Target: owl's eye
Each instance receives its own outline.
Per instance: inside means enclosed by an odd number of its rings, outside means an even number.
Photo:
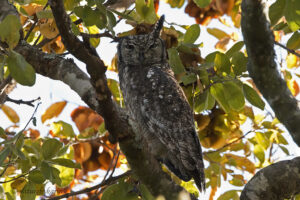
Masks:
[[[130,44],[129,44],[124,47],[131,50],[135,49],[134,48],[134,46]]]

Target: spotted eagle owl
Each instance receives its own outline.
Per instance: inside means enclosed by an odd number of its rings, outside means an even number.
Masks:
[[[205,187],[204,167],[201,147],[195,129],[193,113],[181,88],[174,77],[173,73],[167,61],[167,56],[164,41],[158,36],[163,26],[164,16],[162,16],[155,26],[153,31],[148,34],[122,37],[118,39],[118,63],[120,86],[124,97],[125,105],[129,112],[130,116],[137,123],[140,130],[140,135],[143,141],[157,159],[164,164],[176,175],[184,181],[189,181],[192,177],[201,192]]]

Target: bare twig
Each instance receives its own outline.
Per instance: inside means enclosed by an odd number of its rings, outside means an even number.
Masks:
[[[58,200],[63,198],[67,198],[73,196],[90,192],[104,186],[113,184],[114,183],[119,179],[130,175],[131,173],[132,175],[132,171],[128,171],[118,176],[112,177],[109,179],[105,180],[98,184],[92,187],[81,190],[80,191],[67,193],[62,195],[46,199],[49,200]]]
[[[22,132],[26,129],[29,124],[33,119],[35,114],[36,113],[38,108],[41,103],[42,102],[39,102],[36,107],[31,117],[28,121],[24,128],[23,127]]]
[[[53,38],[49,38],[51,39],[47,38],[43,39],[41,42],[36,45],[39,49],[40,48],[44,46],[46,44],[57,38],[57,37],[61,35],[59,34],[58,34]]]
[[[298,53],[294,50],[288,48],[280,43],[276,41],[274,41],[274,43],[282,48],[295,55],[300,58],[300,54]]]
[[[234,143],[235,143],[240,140],[246,137],[249,133],[254,132],[254,130],[251,130],[249,131],[242,136],[238,138],[237,138],[231,142],[226,144],[222,147],[220,147],[220,148],[213,151],[205,152],[202,154],[207,154],[214,153],[220,151],[225,148],[233,144]]]
[[[95,38],[108,37],[114,39],[116,38],[107,31],[106,31],[103,33],[94,34],[80,33],[80,35],[88,38]]]
[[[19,104],[23,104],[34,107],[33,101],[34,102],[42,99],[39,97],[36,99],[31,100],[29,101],[25,101],[20,99],[20,100],[11,99],[11,98],[7,96],[7,100],[6,98],[7,101],[15,103],[21,105]]]

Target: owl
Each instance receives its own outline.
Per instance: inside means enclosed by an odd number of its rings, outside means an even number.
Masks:
[[[149,149],[152,154],[171,171],[182,180],[187,181],[193,178],[200,191],[205,189],[204,167],[200,143],[196,133],[192,110],[189,105],[182,89],[177,82],[171,69],[168,63],[166,50],[164,42],[159,36],[161,30],[163,26],[164,16],[162,16],[155,26],[153,31],[148,34],[122,37],[118,39],[118,65],[120,86],[124,99],[125,105],[128,110],[130,116],[136,123],[138,127],[138,138],[140,138],[144,146]]]

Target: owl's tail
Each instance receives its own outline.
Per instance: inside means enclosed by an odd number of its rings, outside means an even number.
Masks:
[[[202,192],[203,190],[205,193],[205,178],[204,169],[204,165],[202,160],[199,160],[197,164],[197,165],[196,169],[191,172],[191,176],[192,176],[198,189]]]

